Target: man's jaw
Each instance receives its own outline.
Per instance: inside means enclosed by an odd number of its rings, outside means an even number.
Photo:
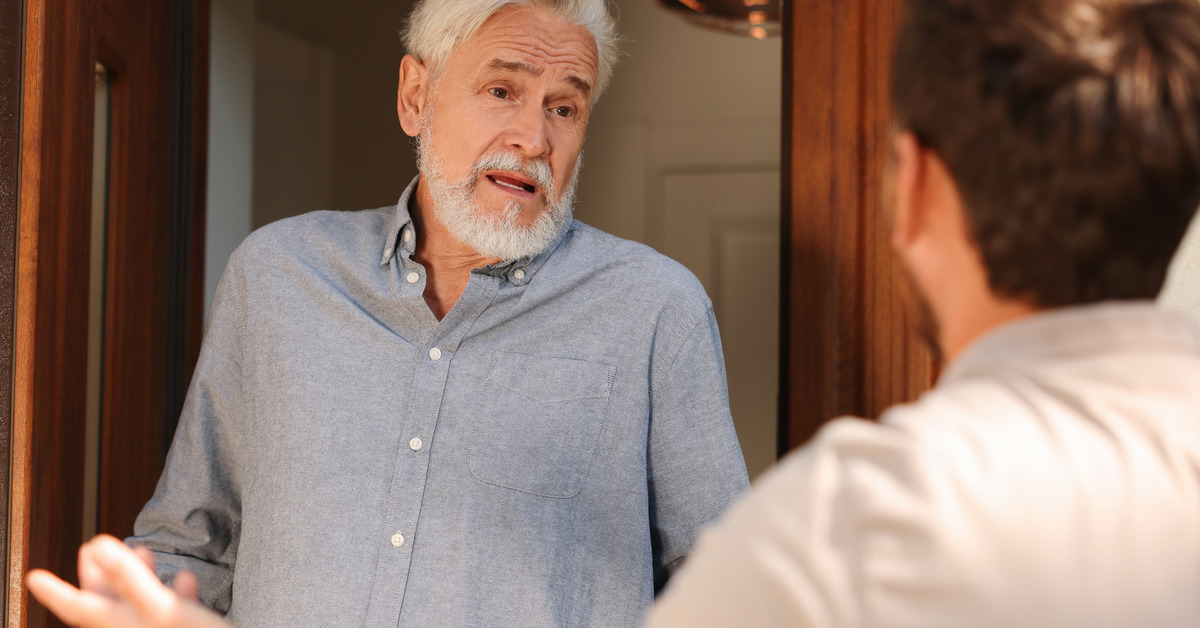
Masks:
[[[557,195],[549,165],[543,162],[531,164],[519,159],[502,156],[481,158],[466,179],[455,182],[446,179],[429,136],[423,132],[418,144],[418,156],[423,182],[427,183],[434,215],[454,237],[486,257],[513,259],[535,255],[547,249],[570,216],[575,197],[574,191],[582,159],[577,159],[570,183]],[[484,207],[498,208],[498,213],[489,212]],[[535,189],[531,192],[524,187],[531,183]],[[529,212],[529,217],[521,215],[532,209],[541,210]],[[507,179],[507,186],[498,182]]]

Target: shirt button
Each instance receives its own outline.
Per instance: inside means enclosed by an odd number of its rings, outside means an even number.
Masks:
[[[409,444],[410,448],[414,451],[418,451],[422,448],[423,444],[422,440],[418,437],[415,437],[410,440]]]
[[[525,271],[521,269],[518,269],[514,271],[513,276],[518,280],[522,280],[525,276]]]
[[[407,243],[412,241],[412,233],[409,229],[404,229],[402,237],[403,241]]]
[[[416,272],[412,272],[407,275],[406,279],[408,283],[413,284],[417,283],[420,279],[420,274]]]
[[[429,356],[432,360],[437,361],[442,357],[442,353],[440,349],[434,346],[429,352]]]
[[[391,537],[391,544],[395,547],[399,548],[404,545],[405,539],[402,533],[398,532]]]

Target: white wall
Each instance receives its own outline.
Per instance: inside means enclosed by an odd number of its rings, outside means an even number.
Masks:
[[[779,244],[779,173],[782,60],[781,39],[756,40],[703,29],[647,0],[617,0],[620,30],[628,42],[608,93],[601,98],[590,124],[576,212],[579,219],[611,233],[647,243],[687,266],[702,281],[714,305],[724,347],[733,417],[752,479],[775,461],[777,431]]]
[[[329,105],[332,112],[329,161],[330,180],[327,201],[319,198],[297,204],[292,213],[301,213],[318,209],[357,210],[380,207],[395,203],[416,172],[413,145],[399,125],[396,112],[396,96],[399,63],[404,54],[399,34],[413,0],[360,0],[344,5],[326,0],[257,0],[257,19],[326,55],[333,87]],[[255,217],[265,221],[283,216],[267,211]],[[256,221],[256,227],[265,223]]]
[[[1200,329],[1200,220],[1194,220],[1172,265],[1166,285],[1160,298],[1161,303],[1166,307],[1187,313]]]
[[[331,208],[332,144],[335,122],[333,112],[334,82],[334,57],[331,49],[298,37],[259,20],[256,24],[254,155],[254,207],[253,224],[255,228],[298,213]]]
[[[205,312],[209,309],[218,281],[231,253],[250,232],[253,194],[254,34],[255,0],[212,0],[211,37],[207,199],[205,263]]]
[[[739,152],[746,144],[723,145],[726,130],[773,129],[776,139],[773,145],[761,148],[770,162],[778,163],[778,133],[780,128],[782,39],[755,40],[702,29],[658,6],[653,0],[616,0],[620,30],[627,43],[608,92],[601,98],[593,116],[585,149],[585,166],[582,172],[577,217],[610,233],[660,246],[663,242],[652,217],[646,214],[646,204],[654,205],[654,190],[646,188],[647,176],[670,165],[657,162],[654,145],[664,143],[664,136],[690,135],[710,138],[710,153]]]

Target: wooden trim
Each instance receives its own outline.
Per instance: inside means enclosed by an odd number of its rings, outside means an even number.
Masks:
[[[134,519],[154,491],[165,455],[162,433],[166,388],[168,215],[170,211],[168,187],[170,158],[169,127],[171,73],[169,3],[153,0],[137,2],[138,11],[119,0],[97,0],[104,18],[95,26],[102,61],[112,69],[112,90],[105,312],[103,405],[102,409],[98,530],[122,537],[132,534]]]
[[[211,51],[211,0],[196,0],[194,5],[195,51],[193,58],[195,74],[193,120],[193,188],[191,238],[191,259],[189,263],[188,293],[187,358],[186,380],[189,385],[201,350],[205,315],[205,258],[207,225],[206,214],[207,200],[206,196],[207,182],[210,67]],[[170,419],[170,432],[174,434],[174,427],[180,415],[176,412]]]
[[[76,219],[90,207],[90,151],[71,148],[92,145],[93,70],[90,46],[80,35],[92,15],[83,0],[28,0],[25,17],[25,47],[22,131],[22,158],[18,258],[18,295],[14,355],[13,491],[10,511],[8,624],[12,627],[47,625],[49,616],[28,607],[21,577],[29,567],[46,567],[73,580],[75,576],[75,548],[81,540],[84,385],[86,381],[86,308],[71,300],[77,285],[86,285],[89,223]]]
[[[172,115],[171,132],[172,153],[169,234],[167,373],[163,442],[163,453],[168,450],[180,415],[195,364],[198,359],[202,339],[204,291],[205,195],[206,191],[210,0],[176,0],[173,4],[174,42]]]
[[[911,318],[904,303],[906,286],[902,267],[891,248],[890,222],[881,207],[883,193],[881,176],[891,151],[890,140],[891,118],[890,85],[892,51],[901,13],[898,1],[878,2],[871,8],[864,32],[864,137],[867,143],[866,164],[862,184],[864,192],[863,251],[866,273],[862,279],[865,328],[867,336],[863,398],[863,416],[876,417],[891,405],[911,401],[933,385],[937,372],[932,356],[913,331]]]
[[[809,439],[829,419],[843,415],[875,417],[887,406],[912,398],[932,382],[932,369],[922,348],[911,342],[897,288],[901,278],[890,252],[885,218],[881,215],[879,181],[888,152],[888,70],[898,0],[810,0],[789,4],[786,16],[783,253],[785,349],[781,377],[785,394],[781,400],[787,447],[796,447]]]
[[[111,69],[112,127],[110,131],[103,397],[100,470],[99,530],[122,535],[131,533],[133,519],[152,493],[165,456],[166,320],[168,182],[171,66],[170,3],[157,0],[29,0],[25,15],[21,142],[22,158],[17,257],[17,297],[14,341],[13,448],[6,623],[11,627],[58,625],[44,609],[28,601],[22,585],[23,574],[31,567],[44,567],[74,581],[76,550],[83,539],[82,511],[87,339],[87,293],[90,253],[94,67],[98,59]]]
[[[0,8],[0,539],[7,539],[10,489],[11,432],[13,393],[13,319],[15,312],[16,246],[19,194],[21,110],[22,30],[23,2],[6,2]],[[7,587],[0,587],[0,609],[6,606],[8,595]],[[0,548],[0,561],[7,565],[8,547]]]
[[[790,393],[791,377],[790,348],[792,344],[791,320],[792,266],[792,239],[793,225],[791,208],[792,188],[790,175],[793,170],[791,145],[793,134],[794,80],[793,63],[795,48],[794,20],[790,19],[791,6],[784,2],[782,6],[782,64],[781,91],[784,99],[781,106],[780,177],[781,190],[780,235],[780,286],[778,343],[779,347],[779,377],[777,387],[777,458],[783,458],[792,447],[790,408],[792,404]]]

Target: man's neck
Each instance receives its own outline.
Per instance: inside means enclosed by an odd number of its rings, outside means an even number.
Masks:
[[[428,196],[426,187],[419,183],[409,203],[409,209],[417,236],[417,246],[412,258],[425,267],[427,276],[424,298],[429,308],[438,320],[443,319],[461,296],[469,280],[471,270],[502,261],[495,258],[484,257],[454,236],[437,218],[433,210],[432,199]]]
[[[1024,301],[999,298],[988,291],[986,295],[981,294],[974,298],[959,299],[952,307],[956,310],[939,317],[940,344],[946,365],[950,363],[965,349],[977,339],[998,328],[1014,321],[1037,313],[1040,309]]]

